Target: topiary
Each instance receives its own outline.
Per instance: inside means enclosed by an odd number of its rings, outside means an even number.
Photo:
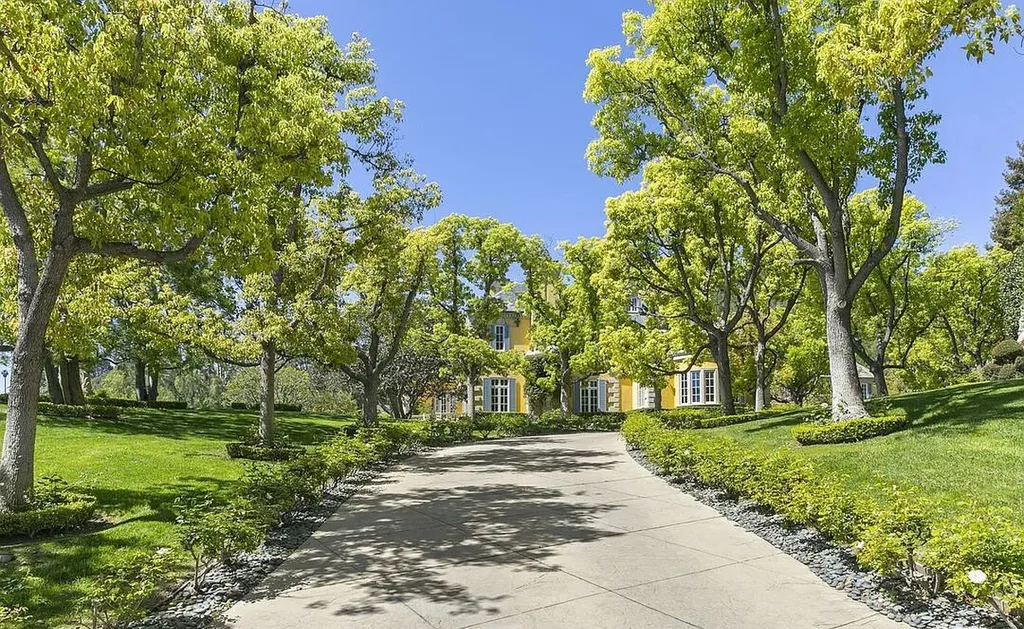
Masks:
[[[1018,357],[1024,356],[1024,349],[1016,340],[1010,339],[1004,339],[996,344],[991,350],[992,360],[998,365],[1002,365],[1013,364]]]

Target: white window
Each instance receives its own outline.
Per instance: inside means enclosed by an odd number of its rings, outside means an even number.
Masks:
[[[457,406],[458,400],[457,395],[452,391],[447,393],[443,393],[437,396],[434,401],[434,409],[435,415],[444,417],[449,416],[454,416],[457,412]]]
[[[871,399],[873,391],[872,392],[872,387],[871,383],[861,383],[862,395],[863,399]]]
[[[588,380],[580,383],[580,391],[579,410],[583,413],[595,413],[600,412],[600,385],[598,380]]]
[[[506,326],[503,324],[498,324],[493,326],[494,335],[493,338],[493,346],[496,351],[504,351],[507,349],[506,344]]]
[[[638,409],[651,409],[655,408],[656,398],[656,389],[652,386],[643,386],[638,383],[634,383],[634,407]]]
[[[510,412],[510,386],[511,380],[503,378],[495,378],[490,380],[490,411],[498,413]]]
[[[632,314],[642,314],[644,311],[644,306],[642,300],[637,296],[634,295],[630,297],[627,313]]]
[[[704,403],[716,403],[716,372],[713,370],[704,370]]]
[[[678,395],[679,405],[689,405],[712,404],[717,403],[717,369],[695,369],[680,375],[679,382],[679,391]]]

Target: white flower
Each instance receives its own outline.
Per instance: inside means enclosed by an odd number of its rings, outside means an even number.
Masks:
[[[155,552],[155,555],[159,556],[163,556],[171,553],[172,552],[170,548],[164,547],[160,547],[162,548],[158,548]]]
[[[865,545],[864,541],[859,541],[854,544],[854,548],[859,551],[863,549]]]
[[[987,574],[981,570],[975,569],[968,572],[968,578],[972,583],[976,584],[980,584],[984,583],[987,579]]]

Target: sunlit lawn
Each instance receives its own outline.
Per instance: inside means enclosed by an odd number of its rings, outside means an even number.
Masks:
[[[880,485],[905,482],[916,486],[947,510],[969,510],[972,503],[1008,507],[1018,514],[1024,513],[1024,380],[966,385],[926,392],[892,397],[893,405],[906,409],[914,425],[910,430],[853,444],[802,447],[797,445],[790,434],[791,427],[801,421],[796,415],[711,430],[708,434],[727,434],[744,443],[765,448],[788,448],[815,461],[823,467],[847,475],[852,486],[876,493]]]
[[[15,555],[19,567],[28,566],[35,577],[18,601],[49,626],[58,626],[82,613],[74,603],[85,596],[93,576],[117,554],[138,550],[150,551],[175,544],[172,507],[175,498],[187,490],[199,489],[228,494],[243,470],[243,463],[226,458],[224,443],[242,439],[253,430],[257,418],[254,412],[123,409],[119,420],[100,420],[41,418],[37,443],[37,476],[56,475],[87,486],[99,499],[100,510],[113,525],[88,534],[71,535],[46,541],[14,543],[0,548]],[[349,420],[323,415],[284,413],[278,415],[280,432],[296,443],[310,444],[338,432]],[[10,576],[11,567],[0,568],[0,577]]]

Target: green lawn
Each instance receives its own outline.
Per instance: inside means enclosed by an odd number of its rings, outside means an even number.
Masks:
[[[966,385],[890,398],[894,406],[905,408],[913,424],[910,430],[853,444],[809,446],[798,446],[789,432],[802,419],[796,414],[711,430],[707,434],[729,435],[742,443],[765,448],[788,448],[815,461],[823,468],[847,475],[854,486],[869,492],[876,492],[881,484],[904,482],[914,485],[949,511],[969,508],[970,503],[1007,507],[1024,514],[1024,408],[1024,380]]]
[[[113,525],[96,532],[0,547],[14,553],[20,566],[28,565],[36,579],[31,580],[27,600],[21,601],[34,616],[47,620],[47,627],[69,621],[70,605],[84,593],[92,576],[117,553],[140,549],[152,550],[175,544],[171,506],[175,498],[186,490],[199,489],[227,494],[243,470],[243,463],[226,458],[224,443],[242,439],[253,430],[257,419],[254,412],[123,409],[120,420],[99,420],[42,418],[38,429],[36,476],[57,475],[74,482],[82,482],[98,497],[100,508]],[[279,433],[298,443],[311,444],[334,434],[350,420],[323,415],[279,413]],[[10,567],[0,569],[0,579],[11,574]]]

